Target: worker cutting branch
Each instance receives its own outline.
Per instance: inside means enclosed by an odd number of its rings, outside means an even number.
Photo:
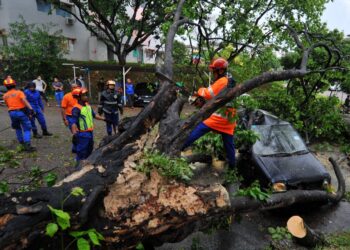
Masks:
[[[236,109],[228,104],[226,106],[222,107],[215,112],[207,119],[200,123],[191,133],[184,145],[183,149],[189,146],[198,139],[207,133],[211,131],[221,134],[229,165],[230,168],[233,168],[235,164],[235,151],[233,135],[236,125],[235,119]],[[193,104],[198,107],[202,106],[206,101],[211,99],[218,95],[221,91],[227,87],[232,83],[227,76],[228,61],[222,58],[217,58],[209,65],[209,69],[213,72],[214,78],[214,82],[207,88],[201,87],[192,98]]]

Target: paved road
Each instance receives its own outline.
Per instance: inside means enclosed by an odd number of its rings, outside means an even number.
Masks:
[[[345,92],[339,91],[326,91],[322,93],[322,95],[327,96],[331,96],[329,95],[336,96],[343,102],[345,101],[347,94]]]

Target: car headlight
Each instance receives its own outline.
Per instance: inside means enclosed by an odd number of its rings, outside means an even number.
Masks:
[[[287,191],[287,189],[285,184],[281,182],[276,182],[275,184],[274,182],[272,188],[273,192],[283,192]]]

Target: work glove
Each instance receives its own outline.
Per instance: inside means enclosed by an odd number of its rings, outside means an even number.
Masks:
[[[77,145],[78,143],[78,134],[73,134],[72,139],[72,143],[73,145]]]

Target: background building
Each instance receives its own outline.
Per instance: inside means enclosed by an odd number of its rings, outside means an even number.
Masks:
[[[63,35],[66,39],[64,46],[68,49],[69,53],[65,57],[70,60],[89,61],[87,60],[97,61],[117,60],[115,55],[107,49],[107,46],[89,31],[84,26],[68,13],[63,10],[66,9],[77,11],[72,3],[68,0],[61,0],[61,9],[54,9],[52,5],[44,0],[0,0],[0,46],[7,46],[10,41],[8,41],[9,24],[18,21],[21,15],[28,24],[43,24],[52,23],[58,26],[54,28],[62,30]],[[155,55],[157,43],[155,39],[150,38],[141,46],[132,52],[127,57],[127,62],[144,63],[155,63]]]

